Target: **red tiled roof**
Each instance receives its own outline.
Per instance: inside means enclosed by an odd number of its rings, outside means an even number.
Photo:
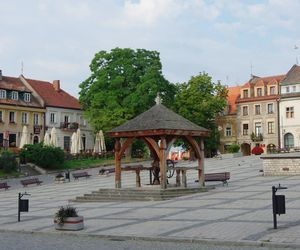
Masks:
[[[236,101],[238,98],[240,94],[240,90],[241,88],[240,86],[237,86],[233,87],[228,87],[227,101],[229,105],[229,109],[228,114],[232,114],[236,113]]]
[[[41,97],[45,102],[46,106],[58,107],[62,108],[73,109],[81,109],[79,102],[77,99],[61,89],[58,91],[55,90],[52,83],[44,81],[29,79],[25,78],[26,80],[32,87]]]
[[[31,94],[31,91],[27,88],[25,86],[19,78],[13,77],[2,76],[2,80],[0,80],[0,88],[3,89],[10,90],[14,90],[24,92],[30,92]]]
[[[252,86],[261,86],[265,85],[276,84],[280,82],[285,76],[286,75],[274,75],[276,76],[272,76],[262,77],[254,76],[247,82],[243,85],[242,84],[242,88],[250,88]]]

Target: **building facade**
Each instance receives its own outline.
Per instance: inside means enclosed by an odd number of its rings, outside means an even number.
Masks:
[[[0,69],[0,147],[11,148],[17,148],[20,146],[20,142],[22,135],[24,126],[26,126],[28,131],[28,135],[30,143],[37,143],[43,140],[44,134],[44,116],[46,111],[43,105],[43,101],[39,98],[28,88],[24,84],[20,78],[3,76]]]
[[[58,146],[66,151],[69,151],[71,146],[71,138],[73,133],[77,131],[80,127],[84,150],[92,150],[94,145],[94,137],[93,132],[90,126],[83,118],[83,112],[77,99],[66,92],[60,87],[60,81],[58,80],[53,81],[53,83],[25,78],[26,77],[22,76],[21,77],[24,83],[44,101],[44,106],[46,110],[45,119],[45,132],[48,132],[50,134],[52,128],[55,127],[57,135],[58,142]]]
[[[279,95],[279,82],[284,78],[284,74],[279,76],[259,77],[254,76],[246,83],[241,87],[240,96],[237,100],[237,122],[238,132],[237,143],[241,146],[241,150],[244,155],[251,155],[251,149],[257,145],[259,145],[263,148],[265,153],[275,150],[279,145],[279,141],[278,137],[279,133],[278,107]]]
[[[234,87],[229,87],[227,88],[228,92],[227,97],[227,106],[223,112],[217,116],[216,120],[220,136],[220,141],[219,150],[221,154],[226,153],[228,146],[232,145],[233,144],[237,144],[237,114],[236,101],[240,94],[240,88],[241,87],[238,86]]]
[[[289,149],[292,148],[300,148],[300,66],[294,65],[289,71],[284,79],[280,83],[280,99],[279,108],[280,130],[281,130],[279,135],[280,139],[280,147]]]

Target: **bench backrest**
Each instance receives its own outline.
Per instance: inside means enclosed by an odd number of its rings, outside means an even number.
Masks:
[[[222,172],[220,173],[213,173],[205,174],[205,179],[207,180],[212,179],[229,180],[230,178],[230,172]]]
[[[23,184],[30,184],[37,183],[41,182],[37,179],[39,178],[31,178],[33,179],[29,179],[21,180],[22,185]]]
[[[84,176],[88,176],[88,173],[86,172],[81,172],[77,173],[73,173],[73,176],[76,177]]]

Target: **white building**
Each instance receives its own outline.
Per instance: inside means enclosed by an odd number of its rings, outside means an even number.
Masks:
[[[279,110],[280,132],[280,144],[281,148],[296,148],[300,147],[300,66],[294,65],[289,71],[284,79],[280,83],[280,93]]]
[[[85,150],[92,150],[94,145],[94,141],[93,132],[91,128],[87,122],[83,118],[83,111],[82,111],[78,100],[60,88],[60,81],[58,80],[53,81],[53,83],[43,81],[28,79],[22,76],[21,76],[25,84],[33,91],[39,96],[43,99],[46,110],[45,121],[44,120],[45,128],[45,132],[49,133],[54,126],[56,130],[58,142],[58,146],[66,151],[70,150],[71,143],[71,139],[73,132],[76,132],[80,127],[83,144]]]

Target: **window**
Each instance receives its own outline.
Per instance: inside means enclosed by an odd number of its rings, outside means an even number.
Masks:
[[[69,116],[65,115],[64,117],[64,121],[65,123],[69,123]]]
[[[257,96],[262,96],[262,88],[257,88]]]
[[[255,115],[260,115],[261,113],[260,109],[260,105],[255,105]]]
[[[258,136],[262,134],[262,127],[261,122],[256,122],[255,125],[255,135]]]
[[[276,94],[275,91],[275,86],[271,86],[273,87],[270,87],[270,95],[275,95]]]
[[[39,118],[38,114],[34,114],[33,117],[33,123],[34,125],[38,125],[39,123]]]
[[[0,99],[6,99],[6,90],[0,90]]]
[[[289,93],[290,91],[289,87],[286,87],[286,93]]]
[[[30,102],[31,95],[29,94],[31,93],[24,93],[24,101],[29,102]]]
[[[249,129],[248,125],[249,124],[243,124],[243,135],[248,135],[248,127]]]
[[[16,91],[12,91],[11,98],[13,100],[18,100],[18,92]]]
[[[55,123],[56,121],[56,114],[54,113],[50,113],[50,123]]]
[[[249,97],[248,90],[243,90],[243,98],[248,98]]]
[[[27,124],[28,122],[28,114],[26,113],[22,113],[22,124]]]
[[[4,138],[3,133],[0,133],[0,148],[4,147],[4,142],[3,144]]]
[[[248,114],[248,106],[243,106],[243,116],[247,116]]]
[[[271,104],[267,104],[267,108],[268,114],[273,114],[274,112],[273,107],[273,103],[269,103]]]
[[[3,122],[3,114],[1,110],[0,113],[0,122]]]
[[[275,123],[273,122],[268,122],[268,134],[274,134],[275,132]]]
[[[9,112],[9,122],[11,123],[15,123],[15,112]]]
[[[227,137],[232,135],[231,125],[229,123],[226,127],[225,133],[225,137],[226,135]]]
[[[292,92],[296,92],[296,86],[293,86],[292,88]]]
[[[16,134],[9,134],[9,147],[16,147]]]
[[[70,149],[70,136],[64,136],[64,150],[69,151]]]
[[[294,107],[286,107],[286,118],[294,118]]]

